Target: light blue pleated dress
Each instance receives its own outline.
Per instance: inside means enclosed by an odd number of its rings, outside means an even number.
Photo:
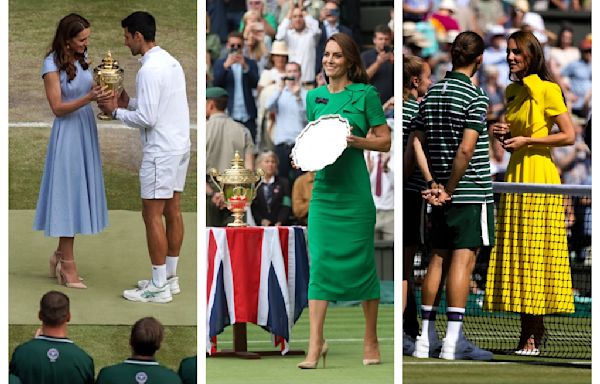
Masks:
[[[69,114],[55,118],[52,127],[40,189],[33,228],[35,230],[43,230],[46,236],[57,237],[72,237],[76,234],[92,234],[102,231],[108,224],[108,216],[96,122],[91,104],[86,105]],[[93,77],[90,69],[84,71],[79,62],[75,62],[76,70],[76,77],[69,82],[65,71],[60,71],[61,94],[63,101],[73,100],[88,94],[93,84]],[[58,70],[52,53],[44,61],[41,75]]]

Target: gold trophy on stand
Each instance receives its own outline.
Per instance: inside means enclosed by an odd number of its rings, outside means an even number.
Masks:
[[[256,189],[262,180],[264,173],[263,169],[258,169],[254,172],[244,167],[244,161],[241,157],[238,151],[235,151],[234,157],[231,161],[232,166],[219,174],[217,170],[213,168],[209,171],[209,175],[214,184],[218,186],[219,190],[223,195],[227,204],[227,208],[231,211],[235,221],[227,226],[240,227],[249,225],[243,221],[243,217],[246,207],[249,206],[256,195]]]
[[[123,88],[122,85],[124,77],[124,70],[120,68],[118,63],[112,56],[111,52],[109,50],[106,56],[102,59],[102,63],[97,66],[93,71],[96,84],[101,86],[110,91],[114,91],[118,96],[121,92]],[[96,116],[101,120],[112,120],[112,117],[101,112]]]

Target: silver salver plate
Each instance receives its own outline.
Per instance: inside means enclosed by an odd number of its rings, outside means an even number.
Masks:
[[[306,126],[297,137],[294,148],[292,150],[292,159],[298,168],[304,171],[317,171],[335,162],[347,146],[347,136],[351,135],[352,129],[347,119],[338,114],[321,115],[317,120],[310,122]]]

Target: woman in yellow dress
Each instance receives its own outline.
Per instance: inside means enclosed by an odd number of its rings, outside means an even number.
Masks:
[[[516,353],[522,355],[538,355],[545,331],[543,315],[555,313],[573,313],[574,309],[562,196],[539,193],[509,193],[502,196],[498,211],[496,234],[496,245],[492,252],[487,276],[485,310],[516,312],[521,314],[521,333]],[[492,132],[507,151],[512,152],[505,178],[507,182],[523,183],[560,184],[560,176],[551,156],[551,147],[573,145],[575,136],[574,129],[561,90],[552,77],[544,60],[543,48],[537,39],[529,32],[517,31],[508,37],[507,57],[512,83],[506,90],[506,123],[496,123],[491,128]],[[549,133],[556,123],[559,130],[556,134]]]

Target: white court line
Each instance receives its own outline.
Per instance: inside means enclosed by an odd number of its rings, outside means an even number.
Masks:
[[[491,361],[434,361],[412,362],[404,362],[403,360],[402,364],[405,365],[468,365],[497,365],[520,364],[524,364],[524,362],[514,361],[509,362],[505,361],[497,361],[499,362]],[[591,365],[591,362],[573,361],[561,361],[560,364],[585,365]],[[541,361],[540,364],[544,364]]]
[[[51,122],[9,122],[9,128],[51,128],[52,124]],[[98,128],[121,129],[127,129],[138,130],[138,128],[133,128],[128,126],[123,123],[119,122],[98,122],[97,124]],[[197,129],[197,124],[190,124],[190,129]]]
[[[355,338],[339,339],[335,339],[327,338],[328,343],[329,342],[342,343],[363,342],[363,338]],[[263,341],[256,340],[250,341],[252,340],[247,340],[248,344],[272,344],[272,341],[267,340]],[[293,339],[292,341],[293,343],[302,342],[307,342],[310,340],[308,339]],[[380,338],[377,340],[382,341],[392,341],[395,339],[393,338]]]

